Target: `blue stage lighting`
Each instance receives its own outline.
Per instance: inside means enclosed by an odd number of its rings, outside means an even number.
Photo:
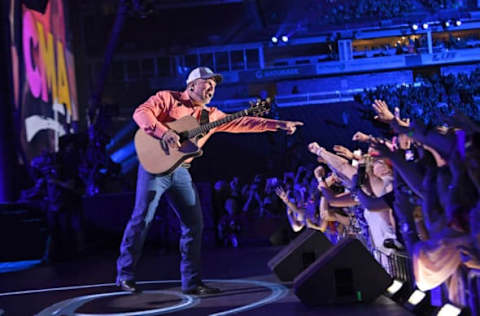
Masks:
[[[109,150],[113,149],[120,141],[135,131],[138,127],[136,123],[132,120],[130,120],[128,124],[127,124],[118,132],[112,137],[111,141],[107,144],[106,149]]]
[[[455,22],[455,26],[459,27],[460,25],[461,27],[462,21],[460,20],[456,20]]]
[[[422,27],[424,30],[428,29],[429,25],[428,23],[424,23],[423,22]]]
[[[281,37],[282,42],[286,43],[286,41],[287,43],[289,39],[288,36],[284,35]]]
[[[117,163],[122,163],[126,160],[135,155],[136,155],[135,149],[134,142],[132,141],[119,149],[112,154],[110,156],[113,161]]]
[[[273,44],[277,44],[279,40],[278,39],[276,36],[272,36],[271,40]]]
[[[414,31],[418,30],[419,27],[418,24],[412,24],[411,27],[412,30]]]

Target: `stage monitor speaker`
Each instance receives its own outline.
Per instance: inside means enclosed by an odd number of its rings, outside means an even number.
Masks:
[[[383,268],[373,257],[367,249],[356,239],[350,238],[341,241],[336,245],[330,249],[305,270],[294,279],[294,290],[295,294],[305,305],[312,306],[327,304],[336,304],[360,302],[368,302],[372,301],[382,294],[392,284],[392,279]]]
[[[24,4],[29,8],[33,10],[37,11],[43,14],[44,14],[49,0],[23,0],[23,4]]]
[[[293,281],[296,276],[304,270],[326,251],[332,247],[332,245],[322,232],[314,230],[307,229],[303,232],[286,246],[267,263],[269,267],[277,276],[280,280],[286,282]]]

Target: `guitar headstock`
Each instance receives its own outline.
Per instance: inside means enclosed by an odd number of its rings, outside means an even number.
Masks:
[[[265,99],[258,99],[254,102],[250,102],[250,106],[248,110],[248,114],[255,116],[260,116],[266,114],[270,111],[271,107],[272,99],[269,97]]]

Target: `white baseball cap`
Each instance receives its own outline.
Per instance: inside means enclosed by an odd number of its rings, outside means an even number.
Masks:
[[[221,74],[215,73],[209,68],[207,67],[197,67],[190,72],[186,81],[187,85],[195,80],[200,79],[206,79],[213,78],[217,84],[221,83],[223,79],[223,77]]]

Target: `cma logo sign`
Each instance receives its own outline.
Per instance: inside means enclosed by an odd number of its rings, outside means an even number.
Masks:
[[[69,71],[67,62],[68,60],[64,42],[60,38],[55,38],[51,30],[52,25],[46,24],[36,17],[32,11],[25,9],[22,16],[23,32],[22,36],[23,48],[23,62],[25,66],[26,78],[29,92],[33,99],[52,107],[53,117],[48,117],[39,113],[31,115],[25,119],[26,135],[28,142],[31,142],[36,134],[43,130],[53,130],[55,133],[55,147],[58,147],[58,138],[66,133],[65,128],[60,120],[70,124],[72,115],[72,108],[71,87],[75,84],[69,81]]]

